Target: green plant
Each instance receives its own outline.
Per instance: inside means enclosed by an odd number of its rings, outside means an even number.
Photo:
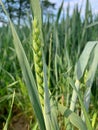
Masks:
[[[81,130],[87,130],[85,129],[94,130],[97,120],[97,111],[93,110],[94,114],[88,114],[90,104],[91,88],[97,68],[98,63],[97,62],[98,57],[97,55],[98,45],[98,41],[88,42],[88,32],[92,37],[93,40],[92,32],[94,33],[95,30],[91,32],[90,29],[89,24],[92,25],[88,19],[91,18],[92,20],[92,16],[88,16],[87,13],[89,10],[89,4],[87,0],[86,9],[86,18],[82,23],[80,16],[80,11],[76,5],[72,17],[69,16],[69,5],[67,11],[67,19],[62,18],[59,24],[59,21],[63,5],[63,1],[59,9],[56,20],[53,24],[49,21],[50,17],[48,15],[48,23],[45,23],[42,19],[41,9],[39,0],[31,0],[31,5],[33,12],[33,22],[32,31],[30,30],[32,40],[28,41],[25,37],[22,39],[25,39],[25,43],[30,43],[28,44],[23,44],[24,42],[19,40],[25,35],[21,35],[21,37],[19,37],[12,22],[11,21],[1,1],[0,2],[4,11],[8,17],[10,27],[12,32],[14,48],[10,48],[15,55],[16,55],[20,66],[17,71],[17,65],[13,62],[16,77],[18,77],[19,84],[22,92],[25,96],[26,92],[23,89],[23,80],[25,83],[25,85],[28,91],[28,94],[37,119],[33,128],[37,129],[46,130],[54,130],[65,129],[70,130],[77,128]],[[23,79],[21,79],[20,67],[23,77]],[[80,114],[75,113],[80,109]],[[74,65],[75,67],[75,74],[74,71]],[[9,75],[13,72],[10,71]],[[91,118],[92,120],[92,127],[91,124]],[[83,81],[85,77],[85,83]],[[79,102],[76,102],[78,98]],[[81,108],[77,108],[77,104],[79,107]],[[86,41],[87,45],[85,47]],[[28,46],[28,51],[26,52]],[[74,47],[76,49],[74,52]],[[49,58],[47,61],[47,56]],[[33,55],[32,52],[32,48],[33,50]],[[75,29],[78,28],[78,30]]]

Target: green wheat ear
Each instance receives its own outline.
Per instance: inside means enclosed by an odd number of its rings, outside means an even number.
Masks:
[[[43,69],[42,54],[42,44],[40,35],[40,31],[37,19],[35,18],[34,17],[33,24],[33,47],[34,61],[35,68],[36,78],[37,84],[39,95],[40,101],[43,108],[44,104],[44,99],[43,94],[44,96],[43,81]]]

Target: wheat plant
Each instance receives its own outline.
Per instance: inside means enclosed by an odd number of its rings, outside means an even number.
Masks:
[[[17,65],[14,64],[15,73],[18,80],[15,83],[15,79],[8,73],[7,74],[13,79],[15,86],[19,82],[21,87],[23,86],[23,82],[25,83],[24,87],[26,87],[37,121],[32,129],[49,130],[73,130],[77,129],[82,130],[94,130],[97,125],[98,112],[94,108],[93,113],[89,114],[89,111],[92,100],[92,85],[97,72],[98,66],[98,57],[97,53],[98,47],[98,41],[94,40],[96,36],[92,34],[97,32],[96,28],[91,32],[93,26],[97,26],[97,23],[91,23],[93,19],[92,18],[90,5],[88,0],[87,0],[86,7],[85,16],[85,20],[82,22],[80,14],[81,14],[81,8],[80,11],[77,5],[76,5],[73,12],[72,16],[69,15],[70,5],[68,5],[67,10],[67,15],[66,19],[62,18],[60,19],[61,14],[63,7],[64,1],[62,1],[58,11],[56,19],[52,19],[53,24],[51,21],[51,17],[47,16],[47,22],[43,21],[41,5],[39,0],[31,0],[30,3],[32,10],[32,29],[30,32],[31,39],[28,45],[27,44],[28,39],[25,41],[25,48],[20,39],[16,30],[1,0],[0,3],[9,20],[9,25],[11,29],[13,40],[14,49],[10,48],[14,53],[18,60],[19,64],[19,71],[21,67],[21,73],[18,74]],[[4,53],[3,58],[5,58],[7,49],[6,48]],[[9,125],[7,120],[4,128]],[[22,87],[21,88],[22,92],[26,94]],[[22,72],[23,79],[20,77]],[[10,115],[12,110],[12,106],[11,105]],[[25,50],[26,46],[29,48]],[[26,52],[26,50],[31,50],[29,51]],[[13,103],[14,96],[12,99]],[[88,14],[89,11],[90,17]],[[91,36],[89,39],[89,35]]]

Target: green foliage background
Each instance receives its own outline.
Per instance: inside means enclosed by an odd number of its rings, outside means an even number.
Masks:
[[[41,39],[43,43],[43,59],[44,67],[43,71],[45,76],[44,81],[45,84],[44,89],[45,95],[47,93],[49,97],[48,99],[46,95],[44,100],[45,106],[45,113],[48,109],[49,114],[44,114],[40,104],[39,99],[38,93],[36,85],[36,80],[34,66],[34,62],[32,48],[32,33],[33,27],[31,28],[32,21],[28,21],[30,26],[24,25],[23,26],[13,25],[9,18],[10,23],[5,26],[0,27],[0,113],[1,111],[0,120],[1,126],[3,129],[3,123],[10,124],[11,118],[10,118],[8,123],[7,117],[12,109],[9,105],[13,104],[11,101],[15,90],[14,104],[18,109],[19,107],[24,114],[27,111],[28,118],[31,112],[37,120],[37,121],[33,122],[34,125],[30,125],[30,129],[34,129],[36,125],[38,126],[43,130],[47,128],[48,129],[65,129],[65,127],[65,126],[69,126],[66,129],[70,129],[68,128],[74,129],[74,126],[83,130],[87,128],[90,130],[97,129],[98,123],[98,113],[97,109],[98,105],[98,93],[97,95],[98,87],[98,58],[97,54],[98,46],[98,16],[92,14],[91,6],[90,5],[89,0],[86,1],[85,16],[83,20],[81,17],[81,11],[76,4],[73,13],[70,17],[69,13],[70,7],[69,5],[66,10],[67,12],[66,19],[64,16],[60,18],[63,8],[63,1],[59,8],[56,17],[52,15],[45,15],[45,21],[41,12],[41,8],[38,0],[36,2],[31,0],[31,7],[33,11],[33,17],[37,18],[39,24]],[[75,109],[70,111],[71,101],[71,97],[75,97],[76,99]],[[58,112],[62,115],[60,117],[62,122],[59,121],[59,128],[57,125],[57,121],[60,120]],[[78,89],[75,83],[79,79],[80,84]],[[78,115],[75,114],[80,110],[82,118]],[[87,93],[90,101],[85,101]],[[86,123],[83,122],[85,116]],[[74,121],[74,117],[78,119]],[[9,106],[6,109],[6,104]],[[53,110],[51,107],[53,104]],[[79,101],[77,101],[78,96]],[[31,109],[33,105],[33,110]],[[84,116],[82,113],[83,110]],[[66,125],[68,121],[68,125]]]

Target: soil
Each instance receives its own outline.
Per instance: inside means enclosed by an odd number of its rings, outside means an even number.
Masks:
[[[8,130],[29,130],[30,128],[29,129],[30,125],[30,121],[33,120],[34,121],[31,117],[27,115],[19,109],[18,108],[14,106],[13,109],[12,115],[13,115],[11,119],[11,120]]]
[[[8,130],[30,130],[30,122],[34,122],[35,121],[34,118],[35,117],[29,116],[33,114],[29,114],[29,115],[24,113],[23,111],[19,109],[15,106],[14,105],[12,112],[12,114],[9,125]],[[2,130],[4,125],[5,120],[4,122],[3,120],[1,124],[1,118],[0,120],[0,126],[1,126],[0,130]],[[5,114],[3,113],[2,113],[3,115]]]
[[[8,130],[29,130],[29,124],[28,119],[26,119],[25,115],[21,115],[21,114],[17,116],[15,116],[13,117]]]

